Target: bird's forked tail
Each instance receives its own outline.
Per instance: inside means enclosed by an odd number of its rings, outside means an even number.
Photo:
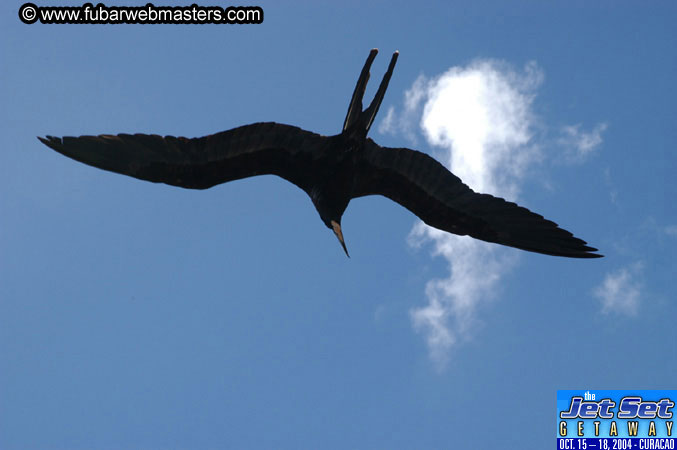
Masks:
[[[369,78],[370,74],[369,70],[373,61],[378,53],[378,49],[373,48],[370,52],[358,79],[343,126],[343,132],[362,138],[366,137],[382,102],[395,66],[399,54],[398,50],[393,53],[389,66],[383,78],[376,94],[370,105],[366,110],[362,110],[362,101]]]

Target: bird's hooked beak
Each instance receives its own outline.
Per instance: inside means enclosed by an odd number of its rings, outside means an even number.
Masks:
[[[343,248],[347,256],[350,257],[345,244],[341,227],[340,223],[337,222],[333,220],[330,223],[335,234]]]

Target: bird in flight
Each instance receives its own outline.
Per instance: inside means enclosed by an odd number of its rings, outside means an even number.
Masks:
[[[404,206],[428,225],[448,232],[537,253],[574,258],[593,258],[602,256],[580,239],[551,221],[516,204],[490,195],[475,192],[437,161],[426,154],[412,149],[382,147],[367,136],[382,101],[399,54],[395,52],[374,98],[368,108],[363,110],[362,100],[369,77],[369,70],[378,50],[372,49],[359,76],[348,110],[341,133],[333,136],[324,136],[293,126],[271,122],[251,124],[199,138],[191,138],[142,134],[127,134],[69,137],[38,137],[41,142],[65,156],[98,168],[153,182],[159,182],[190,189],[206,189],[216,185],[243,178],[269,174],[276,175],[296,185],[309,195],[324,224],[335,233],[344,251],[348,255],[341,225],[341,218],[351,199],[371,195],[382,195]]]

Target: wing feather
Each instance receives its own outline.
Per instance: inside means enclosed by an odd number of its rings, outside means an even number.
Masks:
[[[72,137],[39,137],[40,141],[58,152],[83,163],[106,170],[153,182],[159,182],[191,189],[205,189],[221,183],[252,176],[268,174],[278,175],[304,189],[308,189],[311,163],[326,145],[326,137],[292,126],[270,122],[253,124],[198,138],[191,138],[142,134],[126,134]]]
[[[383,195],[393,200],[411,211],[428,225],[454,234],[471,236],[482,240],[549,255],[583,258],[592,258],[602,256],[594,253],[597,249],[587,246],[586,242],[576,237],[553,222],[514,203],[486,194],[476,193],[441,164],[426,154],[411,149],[382,147],[368,139],[357,168],[353,197],[372,195]]]

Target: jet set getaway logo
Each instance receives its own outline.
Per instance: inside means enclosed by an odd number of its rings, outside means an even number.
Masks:
[[[557,395],[557,449],[569,450],[674,449],[676,439],[673,435],[673,412],[677,395],[677,390],[558,390]]]

